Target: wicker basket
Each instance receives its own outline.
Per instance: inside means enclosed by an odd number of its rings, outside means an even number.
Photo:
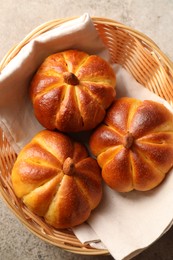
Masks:
[[[150,90],[166,100],[173,106],[173,64],[162,52],[152,40],[135,30],[117,22],[109,19],[104,18],[92,17],[93,22],[101,38],[108,48],[113,62],[120,64],[128,71],[131,73],[136,80]],[[90,248],[90,246],[82,244],[75,236],[71,230],[67,230],[59,231],[49,226],[38,217],[30,212],[16,197],[13,191],[10,178],[10,175],[13,164],[16,159],[16,155],[6,138],[2,130],[0,128],[0,193],[9,207],[27,228],[37,236],[46,241],[68,251],[75,253],[87,255],[101,255],[110,253],[107,250]],[[25,45],[35,37],[53,28],[57,27],[67,21],[75,19],[75,18],[59,19],[48,22],[36,28],[28,35],[16,46],[7,53],[0,65],[0,72],[9,62],[21,49]]]

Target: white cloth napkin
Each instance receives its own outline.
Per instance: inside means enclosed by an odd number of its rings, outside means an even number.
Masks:
[[[102,202],[96,210],[94,210],[87,223],[81,225],[73,229],[75,233],[82,242],[91,243],[91,245],[101,248],[107,248],[112,256],[118,260],[125,259],[129,259],[142,250],[150,245],[157,239],[172,225],[173,211],[173,174],[171,171],[163,184],[151,191],[142,193],[134,191],[126,194],[113,191],[104,184],[104,194]],[[109,61],[109,55],[98,35],[92,21],[87,13],[80,17],[57,28],[45,33],[28,43],[10,63],[6,67],[0,75],[0,127],[3,129],[16,152],[20,150],[42,127],[35,118],[30,100],[28,96],[28,88],[29,82],[34,72],[48,54],[67,49],[74,48],[88,52],[90,54],[97,54]],[[118,65],[112,65],[117,75],[117,97],[126,96],[130,96],[142,99],[152,99],[163,103],[169,107],[166,102],[144,88],[140,85],[123,69]],[[101,239],[102,243],[98,243]]]

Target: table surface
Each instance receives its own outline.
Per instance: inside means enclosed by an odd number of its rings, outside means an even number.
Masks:
[[[0,61],[8,50],[13,46],[18,43],[33,29],[39,25],[50,20],[65,17],[79,16],[86,12],[93,16],[106,17],[116,20],[134,28],[142,32],[151,38],[172,61],[173,59],[173,34],[172,30],[173,18],[173,0],[123,0],[101,0],[97,1],[91,0],[83,0],[79,1],[71,0],[20,0],[0,0],[1,7],[0,10]],[[87,260],[91,259],[96,260],[109,260],[114,259],[110,256],[83,256],[70,253],[44,242],[29,232],[12,213],[0,197],[0,260],[35,260],[39,259],[50,260],[58,259],[71,260]],[[169,260],[173,259],[173,248],[172,244],[173,238],[173,227],[167,233],[142,253],[134,258],[134,260]]]

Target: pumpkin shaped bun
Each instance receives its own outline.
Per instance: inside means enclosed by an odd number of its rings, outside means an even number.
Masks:
[[[56,228],[60,229],[73,227],[82,223],[90,216],[91,212],[100,202],[102,195],[102,179],[99,167],[96,160],[88,156],[87,151],[83,145],[74,141],[64,134],[47,130],[43,130],[36,135],[20,152],[12,170],[12,183],[16,195],[23,200],[24,204],[33,212],[38,215],[44,217],[45,221]]]
[[[147,100],[143,101],[140,101],[136,99],[124,97],[116,100],[109,109],[103,123],[95,130],[90,139],[90,147],[92,152],[97,158],[98,163],[102,169],[102,175],[105,182],[113,189],[120,192],[127,192],[133,190],[133,189],[143,191],[149,190],[155,187],[162,182],[168,172],[173,165],[173,114],[165,107],[159,103]]]
[[[97,126],[103,119],[106,113],[106,109],[110,106],[114,99],[116,94],[115,87],[116,79],[115,74],[111,66],[102,58],[96,55],[88,55],[87,53],[75,50],[66,50],[68,51],[61,52],[51,55],[45,59],[32,79],[30,89],[30,94],[32,101],[35,115],[39,122],[46,128],[50,130],[58,129],[63,132],[76,132],[90,130]]]

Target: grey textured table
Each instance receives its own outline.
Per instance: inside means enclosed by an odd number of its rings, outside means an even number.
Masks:
[[[22,40],[32,29],[45,22],[54,19],[75,16],[79,16],[86,12],[93,16],[98,16],[107,17],[116,20],[132,27],[144,33],[154,40],[157,44],[168,57],[173,61],[173,34],[172,30],[173,18],[173,0],[123,0],[101,0],[97,1],[93,0],[82,0],[78,1],[70,0],[15,0],[0,0],[0,61],[10,48]],[[96,260],[109,260],[114,259],[110,256],[84,256],[72,254],[56,247],[46,243],[36,237],[27,230],[12,213],[0,197],[0,260],[35,260],[39,259],[50,260],[58,259],[81,260],[87,260],[91,259]],[[173,238],[173,227],[166,234],[141,254],[134,258],[136,260],[169,260],[173,259],[173,248],[172,244]]]

